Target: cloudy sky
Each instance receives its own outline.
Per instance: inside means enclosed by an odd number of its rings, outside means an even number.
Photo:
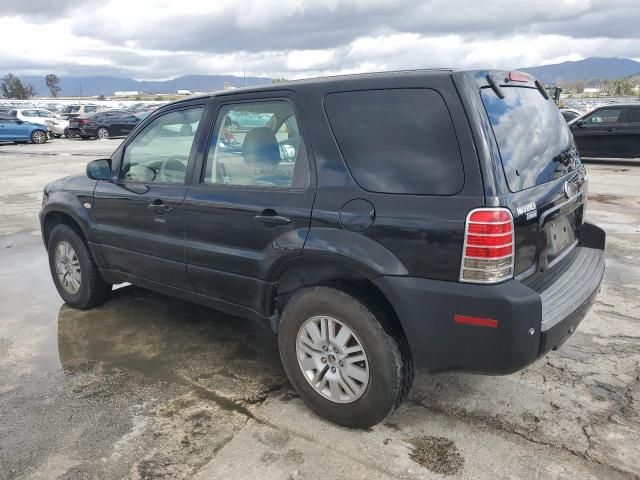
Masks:
[[[0,73],[78,75],[113,75],[145,80],[165,79],[187,74],[242,74],[243,68],[248,75],[296,78],[328,74],[426,67],[525,67],[597,56],[640,58],[640,0],[524,0],[520,1],[398,0],[161,0],[154,1],[115,0],[0,0]]]

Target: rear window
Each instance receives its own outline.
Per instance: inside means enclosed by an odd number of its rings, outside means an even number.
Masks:
[[[382,193],[452,195],[460,191],[464,183],[462,161],[451,118],[443,99],[436,91],[428,89],[394,89],[335,93],[327,95],[325,102],[326,114],[343,157],[356,182],[365,190]]]
[[[481,96],[496,138],[504,171],[510,190],[515,192],[543,184],[560,177],[576,169],[581,164],[570,130],[553,101],[545,99],[537,89],[521,87],[502,87],[505,97],[501,100],[492,89],[481,89]]]

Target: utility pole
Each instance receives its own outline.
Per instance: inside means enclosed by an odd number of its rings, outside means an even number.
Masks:
[[[246,87],[246,72],[244,68],[243,69],[243,86]]]

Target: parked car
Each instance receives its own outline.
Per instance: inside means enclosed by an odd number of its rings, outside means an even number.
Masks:
[[[585,114],[584,113],[578,110],[572,109],[560,109],[560,111],[562,115],[566,122],[569,122]]]
[[[113,284],[128,282],[262,322],[276,333],[283,366],[300,397],[315,411],[334,422],[351,427],[367,427],[383,420],[410,391],[415,369],[502,374],[517,371],[563,343],[573,333],[592,303],[604,273],[605,232],[585,219],[587,176],[567,125],[539,81],[520,72],[425,70],[307,80],[187,99],[163,107],[138,125],[110,158],[89,162],[86,175],[60,179],[46,186],[40,220],[53,280],[62,298],[73,308],[91,309],[109,297]],[[229,119],[243,116],[270,118],[239,138],[228,131]]]
[[[42,125],[50,126],[57,117],[54,113],[48,110],[43,109],[31,108],[15,108],[8,113],[21,120]]]
[[[101,106],[92,104],[82,105],[78,104],[76,105],[68,105],[63,108],[60,113],[61,118],[68,119],[74,118],[80,116],[85,116],[102,110]]]
[[[581,155],[585,157],[636,158],[640,158],[640,104],[612,104],[598,108],[591,112],[570,122],[570,127]]]
[[[234,133],[241,131],[246,131],[253,128],[265,126],[269,121],[272,115],[261,113],[242,112],[238,112],[229,117],[230,123],[230,130]]]
[[[88,138],[95,137],[101,139],[106,139],[112,137],[124,136],[131,132],[139,122],[141,120],[126,110],[107,110],[86,116],[75,117],[71,119],[67,130],[69,136],[78,136],[82,138]]]
[[[49,124],[50,135],[56,138],[60,138],[62,136],[69,137],[68,128],[69,124],[69,120],[60,118],[57,118],[52,121],[50,125]]]
[[[48,139],[48,129],[46,126],[24,121],[17,118],[12,115],[4,114],[0,113],[0,143],[5,142],[25,143],[30,142],[37,144],[45,143]]]

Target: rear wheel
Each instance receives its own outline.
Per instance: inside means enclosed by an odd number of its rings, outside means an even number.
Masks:
[[[68,225],[61,224],[54,227],[49,237],[48,246],[49,264],[54,283],[60,295],[66,303],[75,308],[86,309],[96,306],[102,303],[109,297],[112,286],[102,280],[88,249],[81,237]]]
[[[35,144],[42,144],[46,142],[48,138],[46,132],[38,129],[39,130],[34,130],[31,135],[32,142]]]
[[[412,382],[413,369],[410,357],[402,352],[403,341],[386,331],[381,324],[382,314],[366,306],[354,297],[342,291],[327,287],[313,287],[300,291],[288,302],[282,315],[278,336],[281,359],[291,382],[305,403],[322,416],[334,422],[348,427],[365,428],[380,422],[399,405]]]
[[[97,137],[100,139],[108,139],[110,136],[110,134],[107,128],[101,127],[97,129]]]
[[[65,128],[63,134],[65,138],[69,138],[70,136],[67,128]]]

